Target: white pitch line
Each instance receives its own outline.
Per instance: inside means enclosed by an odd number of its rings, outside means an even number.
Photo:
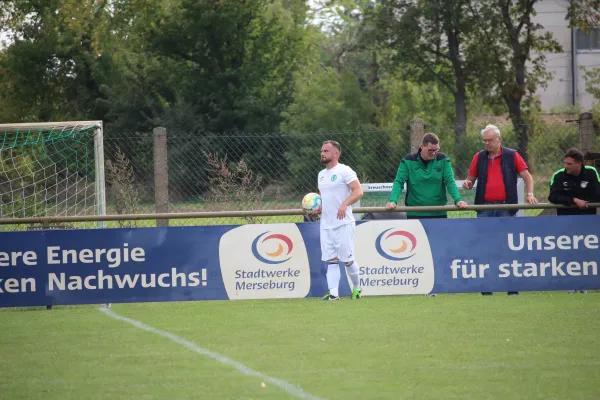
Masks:
[[[293,396],[300,399],[317,400],[325,400],[304,391],[300,388],[283,380],[270,376],[254,370],[250,368],[238,361],[229,358],[213,351],[203,348],[192,342],[166,331],[159,330],[153,327],[136,320],[122,316],[107,308],[99,308],[99,311],[114,319],[126,322],[138,328],[167,338],[179,344],[196,353],[206,356],[222,364],[230,366],[244,375],[257,377],[262,379],[262,380],[280,388],[284,391]]]

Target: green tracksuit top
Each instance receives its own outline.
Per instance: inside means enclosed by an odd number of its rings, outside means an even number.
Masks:
[[[399,165],[389,201],[397,204],[399,197],[403,190],[405,182],[407,186],[405,202],[406,206],[442,206],[447,205],[447,200],[446,191],[450,194],[455,204],[462,200],[459,194],[450,160],[445,154],[438,152],[435,158],[426,163],[420,158],[420,150],[416,153],[407,155],[402,160]],[[440,212],[407,212],[407,216],[445,216],[448,212],[442,211]]]

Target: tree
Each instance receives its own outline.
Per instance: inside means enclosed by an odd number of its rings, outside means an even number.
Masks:
[[[591,32],[589,30],[600,27],[600,0],[571,0],[567,15],[570,22],[569,26],[585,32]],[[600,100],[600,68],[591,68],[579,67],[584,73],[586,84],[586,90],[598,100]]]
[[[465,158],[461,152],[466,133],[468,96],[469,87],[474,85],[475,76],[484,74],[487,70],[481,66],[481,54],[473,37],[478,25],[473,17],[473,8],[483,7],[464,0],[454,0],[442,2],[435,0],[414,1],[410,0],[401,0],[390,2],[386,2],[367,15],[371,21],[374,41],[383,47],[391,47],[390,62],[403,65],[406,77],[412,77],[419,82],[438,82],[452,94],[454,102],[454,129],[457,158]],[[458,165],[458,174],[464,172]]]
[[[474,14],[479,22],[479,29],[475,31],[477,42],[482,45],[478,48],[485,52],[486,68],[491,74],[492,78],[478,76],[478,84],[491,90],[502,98],[507,107],[517,139],[517,148],[527,162],[529,141],[528,130],[528,112],[538,107],[534,94],[539,87],[545,87],[552,74],[546,70],[546,54],[563,51],[560,44],[554,39],[551,32],[544,31],[544,27],[533,20],[537,0],[496,0],[490,9],[481,9]]]
[[[450,94],[432,84],[423,84],[407,82],[394,70],[373,71],[372,55],[379,56],[379,51],[363,48],[352,26],[348,33],[341,28],[334,36],[329,32],[318,34],[307,65],[295,74],[295,81],[293,102],[283,114],[282,132],[291,136],[296,151],[286,153],[291,174],[299,177],[293,182],[298,189],[309,190],[314,183],[310,173],[307,179],[303,174],[310,164],[315,175],[321,167],[317,162],[318,148],[321,141],[328,139],[339,140],[343,146],[344,161],[352,165],[361,174],[372,182],[393,180],[396,171],[394,167],[409,148],[405,127],[410,119],[417,117],[427,118],[431,124],[440,127],[446,125],[447,117],[451,112]]]
[[[352,72],[344,68],[339,70],[332,66],[321,65],[318,49],[315,49],[314,57],[309,64],[295,74],[295,84],[293,102],[282,115],[284,119],[281,128],[282,132],[290,136],[293,143],[293,150],[286,153],[290,173],[294,178],[290,183],[299,193],[314,190],[314,177],[322,167],[318,162],[318,150],[321,142],[328,139],[337,140],[344,146],[344,161],[356,168],[358,172],[365,172],[365,165],[359,160],[361,141],[359,137],[361,132],[375,132],[375,127],[371,124],[373,115],[378,113],[368,89],[362,88],[358,79]]]
[[[89,119],[99,119],[105,121],[105,138],[124,136],[132,140],[120,142],[134,157],[132,165],[147,165],[150,161],[147,155],[148,143],[138,137],[137,132],[147,132],[159,125],[167,127],[172,137],[178,132],[186,132],[188,137],[169,147],[179,164],[173,166],[173,174],[185,174],[186,180],[196,182],[203,189],[205,160],[197,150],[198,146],[219,146],[233,163],[244,157],[251,168],[270,150],[257,141],[234,140],[219,144],[207,137],[225,133],[246,131],[276,133],[279,129],[281,114],[291,102],[294,72],[304,64],[307,6],[303,0],[259,0],[250,2],[237,0],[118,0],[7,0],[0,11],[0,21],[11,35],[10,46],[0,51],[0,120],[9,122]]]
[[[570,20],[569,27],[575,27],[586,32],[593,28],[598,28],[600,25],[600,0],[570,0],[566,19]]]
[[[243,158],[251,170],[269,158],[274,164],[285,163],[282,153],[269,149],[268,140],[260,140],[251,133],[260,133],[276,137],[282,119],[281,114],[291,102],[294,72],[304,64],[307,29],[304,25],[305,4],[300,0],[273,1],[263,0],[248,2],[236,0],[179,0],[174,7],[167,7],[164,0],[151,13],[145,8],[121,16],[127,41],[116,40],[109,50],[114,61],[113,76],[102,89],[109,109],[110,125],[106,128],[116,132],[124,130],[147,131],[156,126],[166,126],[170,136],[171,181],[176,182],[181,192],[190,193],[190,187],[183,182],[193,182],[193,193],[206,190],[208,183],[206,159],[198,149],[226,155],[228,162],[236,163]],[[276,178],[282,169],[274,167],[263,182]],[[224,134],[230,134],[229,140],[218,140]]]
[[[281,112],[288,104],[293,71],[302,63],[304,26],[294,23],[295,14],[285,9],[279,1],[260,0],[249,2],[235,0],[209,1],[182,0],[180,6],[170,10],[158,28],[146,32],[141,38],[150,45],[148,50],[161,60],[166,60],[173,64],[171,72],[176,79],[166,81],[170,84],[157,90],[163,99],[165,109],[174,106],[179,101],[192,109],[201,124],[201,129],[208,132],[252,131],[272,132],[278,128]]]
[[[586,89],[595,99],[600,100],[600,68],[596,68],[588,70],[582,67],[584,72],[584,76],[586,81]]]
[[[94,102],[99,95],[98,85],[94,76],[98,58],[98,31],[105,27],[107,19],[106,2],[101,0],[57,0],[39,1],[7,0],[3,4],[0,20],[6,32],[9,36],[8,47],[4,49],[0,58],[0,68],[3,72],[0,78],[0,97],[6,99],[6,106],[0,110],[0,120],[9,122],[28,121],[46,121],[84,118],[89,119],[100,119],[105,111]]]

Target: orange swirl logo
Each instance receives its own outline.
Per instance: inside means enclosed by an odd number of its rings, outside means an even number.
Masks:
[[[415,236],[409,232],[400,230],[394,230],[390,228],[379,234],[376,240],[376,250],[381,256],[389,260],[400,261],[408,259],[414,256],[417,243]],[[396,248],[392,248],[389,244],[388,239],[397,236],[402,237],[402,244]]]
[[[264,232],[255,238],[252,243],[252,254],[260,261],[267,264],[279,264],[288,261],[292,256],[288,257],[291,253],[293,249],[293,242],[288,236],[281,234],[268,234],[271,232]],[[267,252],[263,250],[259,250],[259,245],[269,240],[275,240],[279,242],[276,250],[272,252]]]

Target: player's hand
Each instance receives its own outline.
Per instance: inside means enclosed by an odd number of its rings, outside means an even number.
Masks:
[[[385,208],[389,210],[397,208],[396,207],[396,203],[390,202],[388,202],[385,206]]]
[[[584,209],[588,208],[588,201],[583,200],[576,198],[574,198],[574,202],[576,206],[580,209]]]
[[[469,190],[473,188],[473,182],[471,180],[467,179],[463,181],[463,188],[467,190]]]
[[[527,203],[530,204],[537,204],[538,202],[534,195],[528,195],[526,198]]]
[[[346,214],[346,212],[347,206],[343,205],[338,209],[337,215],[337,219],[339,219],[341,220],[345,218]]]
[[[309,216],[314,217],[319,216],[321,214],[322,210],[322,206],[319,206],[318,208],[310,213],[309,212]]]
[[[466,209],[468,206],[468,204],[464,201],[460,201],[455,205],[460,209]]]

